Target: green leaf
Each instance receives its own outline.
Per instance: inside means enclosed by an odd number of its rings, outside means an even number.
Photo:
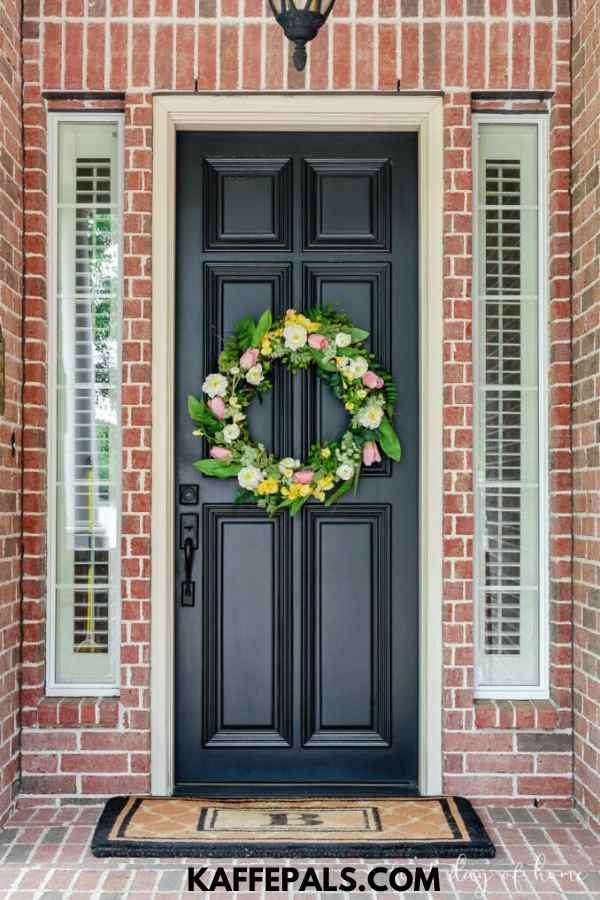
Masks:
[[[352,326],[349,330],[352,337],[353,342],[360,342],[366,340],[369,336],[369,332],[363,329],[356,327]]]
[[[330,506],[353,487],[354,481],[353,479],[349,479],[349,480],[342,482],[339,486],[326,500],[324,506]]]
[[[253,331],[252,344],[253,347],[258,347],[265,333],[271,328],[272,322],[272,312],[267,308],[262,314]]]
[[[381,448],[388,457],[396,461],[401,459],[402,454],[400,442],[392,425],[388,418],[384,416],[379,428],[379,437]]]
[[[308,497],[302,497],[295,500],[291,503],[289,508],[290,510],[290,516],[294,516],[302,507],[307,501]]]
[[[233,464],[225,462],[221,460],[212,459],[205,459],[194,462],[193,466],[204,475],[221,479],[227,479],[237,476],[242,467],[238,464]]]
[[[338,372],[335,363],[331,360],[326,359],[321,351],[316,350],[312,350],[311,352],[314,359],[318,366],[322,371],[331,372]]]
[[[234,333],[240,350],[244,351],[252,346],[254,331],[256,326],[254,320],[249,316],[240,320],[235,326]]]
[[[204,430],[211,434],[222,427],[222,423],[211,411],[202,400],[200,400],[192,395],[188,395],[188,411],[192,420],[202,426]]]

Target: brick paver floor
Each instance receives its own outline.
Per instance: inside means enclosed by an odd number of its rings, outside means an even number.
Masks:
[[[48,805],[32,804],[24,800],[0,834],[0,900],[63,900],[119,900],[125,896],[131,900],[168,900],[191,895],[187,890],[187,867],[224,865],[229,870],[236,860],[94,859],[89,850],[90,839],[101,807],[97,805],[74,805],[48,801]],[[587,829],[573,810],[522,808],[486,808],[479,811],[498,850],[495,859],[482,861],[443,861],[439,863],[440,891],[374,893],[368,888],[344,896],[353,898],[430,897],[458,900],[498,900],[509,897],[518,900],[540,900],[600,898],[600,836]],[[355,865],[357,882],[366,884],[366,872],[376,866],[404,866],[414,871],[415,864],[428,871],[436,860],[334,860],[327,861],[295,860],[239,860],[240,865],[295,866],[302,872],[313,864],[319,873],[326,864],[330,869],[330,882],[334,882],[342,866]],[[288,892],[266,894],[274,900],[293,897],[296,892],[292,887]],[[232,900],[248,900],[259,895],[245,892],[232,896]],[[297,896],[312,900],[321,896],[310,890]]]

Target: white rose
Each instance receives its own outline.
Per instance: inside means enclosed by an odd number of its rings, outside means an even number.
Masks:
[[[246,379],[248,383],[254,386],[259,385],[264,379],[263,370],[261,364],[256,364],[249,369],[246,374]]]
[[[381,423],[383,416],[383,411],[382,407],[371,403],[361,408],[361,409],[357,415],[357,420],[363,427],[371,429],[377,429]]]
[[[250,491],[255,490],[258,485],[264,478],[264,473],[258,468],[254,466],[247,466],[242,468],[238,474],[238,481],[241,487]]]
[[[307,331],[303,326],[296,324],[289,324],[284,329],[284,333],[285,345],[288,349],[297,350],[304,346],[307,341]]]
[[[369,367],[368,362],[364,357],[360,356],[352,360],[350,364],[353,373],[355,377],[360,378],[367,372]]]
[[[336,469],[336,473],[337,477],[343,481],[348,481],[353,477],[354,471],[353,467],[349,464],[343,463]]]
[[[224,396],[226,392],[228,384],[228,379],[223,375],[218,373],[214,373],[208,375],[203,383],[202,391],[212,398],[216,396]]]
[[[246,415],[240,412],[234,412],[232,418],[233,422],[237,424],[238,423],[246,419]]]
[[[223,430],[223,438],[226,443],[231,443],[237,439],[240,434],[240,430],[237,424],[231,424],[226,426]]]
[[[229,370],[230,373],[235,375],[239,374],[239,368],[237,365],[233,365]]]
[[[352,342],[352,338],[350,334],[345,332],[340,332],[336,334],[335,341],[336,346],[341,347],[345,347],[349,346]]]
[[[300,461],[293,458],[287,457],[289,458],[284,458],[280,461],[279,466],[280,469],[295,469],[300,467]]]

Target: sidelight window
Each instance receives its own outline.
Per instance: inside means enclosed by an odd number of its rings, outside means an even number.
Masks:
[[[50,116],[49,168],[50,299],[49,316],[49,508],[48,531],[48,653],[47,692],[56,695],[114,694],[118,687],[120,565],[119,528],[120,487],[121,208],[121,117],[76,114]]]
[[[476,690],[479,697],[536,698],[547,694],[548,597],[547,522],[546,327],[546,124],[543,117],[482,115],[474,118],[475,198],[474,286],[476,415],[475,434],[475,531]]]

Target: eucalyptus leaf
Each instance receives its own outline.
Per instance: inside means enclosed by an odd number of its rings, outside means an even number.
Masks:
[[[379,437],[381,448],[388,457],[396,461],[401,459],[402,454],[400,442],[392,425],[388,418],[384,417],[379,427]]]
[[[262,314],[253,331],[252,342],[252,347],[258,347],[265,333],[271,328],[272,322],[272,315],[271,310],[267,309]]]
[[[221,479],[235,478],[241,469],[241,465],[228,463],[221,460],[212,459],[205,459],[194,462],[193,466],[204,475]]]

